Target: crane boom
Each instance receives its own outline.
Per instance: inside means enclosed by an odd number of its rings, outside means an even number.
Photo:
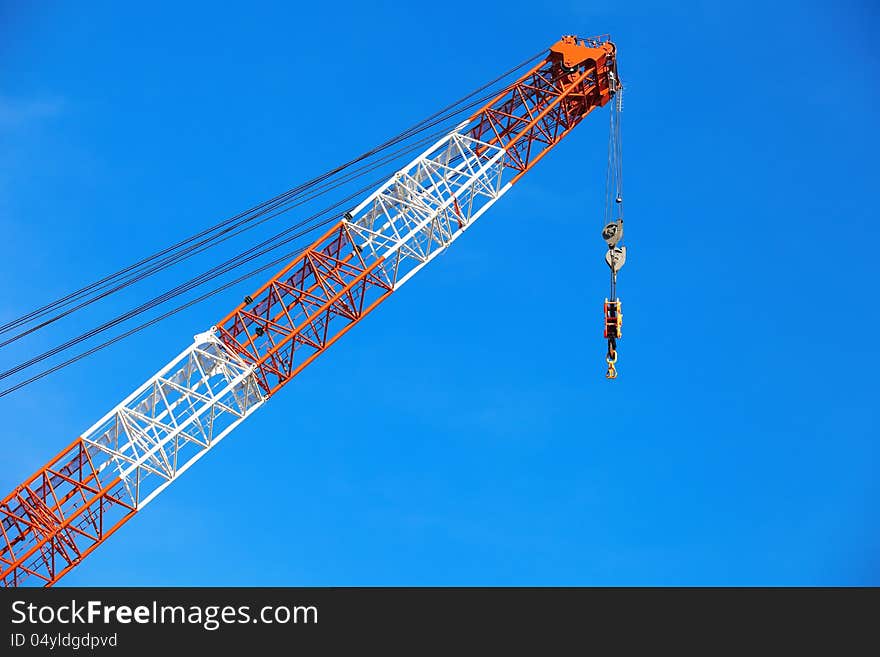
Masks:
[[[195,336],[189,346],[0,502],[0,583],[9,587],[31,582],[51,586],[72,569],[294,377],[467,230],[481,216],[593,109],[606,104],[615,93],[615,47],[606,36],[583,40],[567,35],[549,49],[546,57],[469,118],[431,146],[351,210],[346,216],[208,331]]]

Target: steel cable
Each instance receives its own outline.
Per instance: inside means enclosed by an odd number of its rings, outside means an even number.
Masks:
[[[235,229],[239,225],[248,223],[307,192],[313,187],[342,172],[349,167],[365,160],[429,128],[460,114],[479,103],[481,99],[461,107],[457,107],[538,58],[544,51],[542,50],[494,79],[388,140],[353,159],[250,209],[238,214],[138,261],[118,271],[12,320],[0,325],[0,335],[81,299],[97,289],[104,289],[118,279],[130,275],[132,282],[137,282],[159,270],[154,270],[144,273],[141,267],[181,249],[204,237],[209,242]],[[218,234],[208,238],[213,232]]]
[[[469,102],[465,102],[539,57],[542,51],[469,94],[366,153],[278,196],[192,236],[78,290],[0,326],[0,335],[83,299],[81,303],[15,335],[0,344],[5,346],[124,288],[238,235],[356,179],[408,153],[450,130],[446,127],[370,162],[370,158],[433,127],[440,125],[496,96],[499,89]],[[75,346],[115,326],[259,258],[340,218],[343,212],[324,217],[328,213],[382,182],[384,178],[361,189],[195,277],[108,321],[0,373],[0,379],[5,379]],[[3,397],[128,337],[302,252],[305,247],[301,247],[105,341],[1,391]],[[359,163],[363,164],[351,171],[346,170]]]

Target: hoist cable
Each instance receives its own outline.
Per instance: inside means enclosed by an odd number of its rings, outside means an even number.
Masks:
[[[51,374],[71,365],[143,330],[209,298],[225,290],[296,256],[305,249],[301,248],[286,254],[266,264],[193,299],[162,314],[126,331],[75,356],[14,385],[0,391],[0,399]]]
[[[127,273],[127,278],[114,286],[115,280],[108,280],[87,291],[74,295],[62,303],[38,312],[32,312],[30,320],[39,319],[53,310],[70,305],[94,292],[99,292],[113,286],[110,290],[78,305],[74,310],[78,310],[94,302],[112,294],[190,257],[262,223],[269,218],[277,217],[280,212],[272,213],[283,205],[291,208],[302,204],[301,197],[317,188],[324,193],[358,177],[350,173],[343,181],[335,181],[332,185],[325,182],[323,186],[311,187],[291,197],[278,202],[268,202],[252,213],[245,220],[225,229],[218,234],[191,245],[184,250],[166,256],[156,264],[147,263]],[[380,162],[385,163],[413,150],[405,147],[393,153],[394,157],[385,156]],[[23,321],[10,323],[0,329],[1,334],[28,322]],[[59,317],[39,323],[33,330],[38,330],[57,320]],[[375,163],[371,163],[353,171],[371,171]],[[18,336],[0,344],[1,347],[15,340]],[[467,111],[471,106],[465,106],[456,113]],[[312,200],[321,194],[315,194],[305,200]],[[426,140],[419,140],[416,144],[423,144]],[[436,123],[430,123],[425,127],[432,127]],[[438,123],[451,117],[443,117]],[[443,134],[444,130],[435,134]],[[244,228],[239,227],[246,223]],[[29,330],[25,334],[33,332]]]
[[[117,325],[149,310],[204,283],[247,263],[313,231],[318,228],[342,217],[343,211],[279,241],[275,239],[282,234],[275,236],[241,254],[224,262],[178,286],[69,340],[0,373],[0,380],[4,379],[60,353]],[[317,214],[307,218],[306,222],[313,221],[317,216],[343,204],[363,192],[363,189],[358,191]],[[286,233],[294,227],[290,227],[281,233]]]
[[[118,271],[25,314],[0,326],[0,334],[19,327],[47,313],[81,299],[100,286],[110,284],[122,277],[129,275],[138,279],[138,268],[162,257],[184,248],[196,241],[219,231],[221,236],[239,225],[251,221],[266,211],[270,211],[300,194],[308,192],[310,188],[340,173],[351,166],[368,159],[374,155],[411,137],[428,128],[450,119],[468,109],[456,107],[488,88],[493,86],[506,77],[532,62],[543,54],[544,50],[534,55],[458,100],[412,126],[403,132],[355,158],[252,208],[216,224],[134,263]]]
[[[436,132],[386,156],[382,159],[369,165],[365,165],[351,173],[345,178],[334,182],[312,195],[299,200],[273,213],[265,215],[258,220],[239,228],[235,231],[227,234],[213,244],[193,246],[194,250],[188,253],[186,257],[190,257],[254,228],[267,221],[319,197],[325,193],[363,176],[381,166],[410,153],[436,138],[441,132]],[[16,334],[0,343],[0,349],[81,309],[135,283],[134,279],[119,284],[48,319]],[[148,274],[149,276],[180,261],[185,258],[179,254],[167,258],[154,265]],[[304,222],[298,222],[294,227],[302,227]],[[354,194],[358,194],[371,188],[364,188]],[[276,237],[286,233],[282,230]]]
[[[117,283],[116,288],[104,294],[101,298],[195,254],[199,253],[355,179],[411,151],[437,136],[448,132],[448,128],[400,148],[374,162],[364,161],[393,145],[449,120],[497,95],[498,90],[463,105],[462,100],[469,99],[540,56],[544,50],[478,89],[369,152],[308,182],[166,249],[28,314],[32,316],[42,312],[43,316],[53,309],[74,303],[99,287],[105,289]],[[315,223],[317,218],[379,184],[381,179],[236,256],[107,322],[1,373],[0,379],[4,379],[60,353],[113,327],[256,259],[341,217],[342,212]],[[234,285],[302,251],[302,247],[131,329],[8,388],[0,392],[2,397],[86,357]],[[25,333],[30,333],[93,302],[89,300]],[[27,322],[27,315],[1,326],[0,333]],[[359,162],[364,163],[337,180],[329,180]],[[220,233],[194,244],[197,239],[210,234],[222,228]],[[19,335],[0,344],[0,348],[23,336]],[[300,227],[304,228],[290,237],[291,232]],[[119,282],[125,275],[130,279]],[[308,198],[300,199],[311,192]]]
[[[278,248],[315,231],[333,221],[337,221],[343,217],[346,212],[340,211],[314,224],[315,220],[373,189],[383,181],[384,177],[368,184],[320,211],[272,236],[260,243],[158,296],[67,341],[18,364],[0,373],[0,380],[5,379],[75,346],[138,315],[148,311],[209,281],[263,256]],[[461,156],[457,156],[449,162],[453,163]],[[297,227],[302,229],[290,235]]]

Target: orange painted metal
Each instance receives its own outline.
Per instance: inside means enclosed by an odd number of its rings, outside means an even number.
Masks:
[[[622,318],[621,303],[619,299],[609,301],[606,299],[604,303],[604,325],[603,338],[615,340],[622,337]]]
[[[359,320],[392,292],[392,283],[382,274],[380,258],[368,265],[355,247],[345,222],[341,221],[293,261],[250,296],[252,303],[243,303],[217,325],[218,337],[245,362],[254,366],[257,379],[265,394],[271,395],[334,342],[338,334]]]
[[[78,437],[63,451],[3,499],[0,506],[0,582],[5,586],[15,586],[28,577],[35,577],[47,586],[53,584],[112,534],[135,513],[120,479],[114,476],[105,484],[101,479],[101,473],[95,468],[85,443]]]
[[[503,164],[518,171],[513,179],[514,183],[550,150],[596,107],[604,106],[614,95],[609,74],[616,70],[615,45],[609,41],[592,40],[592,43],[566,35],[550,48],[547,58],[472,116],[471,120],[477,122],[469,134],[489,144],[502,146],[508,151]]]

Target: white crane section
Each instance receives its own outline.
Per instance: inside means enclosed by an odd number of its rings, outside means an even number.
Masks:
[[[262,405],[264,399],[253,375],[253,368],[245,365],[210,332],[195,336],[194,343],[147,381],[82,435],[92,460],[104,483],[119,476],[134,509],[141,509],[227,435],[246,417]]]
[[[465,121],[419,156],[363,201],[346,218],[346,223],[368,266],[379,257],[384,259],[381,269],[387,282],[396,290],[420,269],[455,240],[508,190],[511,185],[502,183],[504,149],[472,138],[460,132],[469,122]]]

